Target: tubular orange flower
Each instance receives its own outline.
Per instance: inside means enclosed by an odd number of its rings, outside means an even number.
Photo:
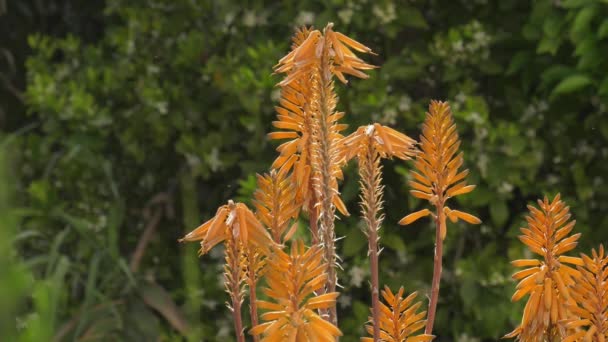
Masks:
[[[443,241],[447,235],[446,216],[454,223],[460,219],[472,224],[482,223],[477,217],[457,210],[452,210],[444,204],[451,197],[468,193],[474,189],[476,185],[467,185],[464,179],[468,174],[468,170],[458,171],[463,163],[463,154],[458,152],[460,143],[449,105],[445,102],[431,101],[422,129],[421,142],[421,151],[417,156],[414,165],[416,169],[411,171],[413,180],[408,183],[414,189],[409,191],[414,197],[428,200],[437,209],[435,214],[426,208],[410,214],[400,220],[399,224],[405,225],[410,224],[422,217],[432,215],[436,224],[434,270],[428,319],[425,333],[431,335],[433,326],[438,298],[442,266]]]
[[[511,301],[517,301],[529,294],[529,298],[524,310],[521,324],[512,332],[506,335],[505,338],[516,338],[522,341],[539,341],[545,338],[551,341],[557,338],[562,339],[566,337],[568,332],[561,321],[571,318],[569,307],[575,303],[571,296],[571,288],[580,276],[580,272],[565,264],[583,265],[581,258],[569,257],[562,254],[574,249],[581,234],[568,235],[572,230],[576,221],[570,221],[569,207],[561,200],[559,194],[550,202],[546,196],[543,201],[538,201],[539,208],[529,205],[530,215],[526,217],[528,227],[520,229],[523,234],[518,237],[533,253],[540,255],[543,259],[526,259],[516,260],[511,263],[517,267],[529,267],[513,274],[513,278],[520,281]]]
[[[333,24],[329,23],[323,31],[314,30],[309,32],[305,40],[298,39],[290,53],[281,59],[275,68],[275,72],[286,73],[286,78],[278,84],[284,89],[283,94],[281,116],[275,126],[289,131],[271,133],[273,138],[283,138],[296,139],[280,146],[281,154],[274,167],[281,165],[293,154],[298,153],[298,159],[294,166],[298,186],[306,195],[303,202],[309,206],[313,243],[321,242],[328,265],[328,276],[327,291],[334,292],[337,285],[334,222],[336,208],[346,216],[347,210],[339,195],[338,180],[342,178],[342,167],[344,163],[338,142],[343,138],[340,132],[347,127],[337,122],[345,114],[335,111],[337,100],[334,89],[333,75],[346,82],[344,74],[349,74],[361,78],[368,77],[361,71],[374,68],[357,57],[352,50],[365,53],[371,53],[370,49],[338,32],[333,31]],[[337,323],[335,310],[330,313],[330,321]],[[316,228],[317,219],[319,223],[319,237]]]
[[[583,266],[577,266],[580,276],[571,289],[570,294],[579,305],[569,305],[571,312],[578,317],[570,319],[566,325],[570,330],[570,335],[562,342],[587,341],[602,342],[608,340],[608,256],[605,255],[604,245],[600,245],[598,253],[594,248],[592,251],[592,258],[584,254],[581,254]],[[576,330],[574,329],[586,327],[586,330]]]
[[[273,242],[267,231],[245,204],[239,203],[234,203],[231,199],[227,205],[220,206],[217,211],[215,216],[179,240],[180,242],[189,241],[201,241],[200,255],[205,254],[216,245],[230,237],[231,233],[245,246],[252,244],[261,250],[267,255],[270,251],[270,247]]]
[[[231,199],[227,204],[220,207],[217,211],[215,217],[204,223],[179,241],[201,241],[201,249],[199,254],[203,255],[220,242],[224,242],[226,249],[225,256],[224,275],[226,291],[230,296],[232,302],[228,305],[233,317],[238,342],[245,342],[241,312],[241,306],[244,295],[244,284],[247,280],[249,285],[255,287],[256,277],[250,273],[260,267],[261,257],[257,251],[261,251],[267,255],[270,251],[273,242],[268,233],[250,210],[243,203],[234,203]],[[251,312],[256,311],[253,306]]]
[[[474,189],[476,185],[467,185],[465,178],[468,174],[468,170],[458,172],[464,161],[462,152],[458,153],[460,142],[448,103],[437,101],[432,101],[424,123],[422,127],[421,144],[421,153],[417,155],[415,166],[416,170],[411,171],[412,179],[409,183],[413,189],[409,192],[415,197],[427,200],[439,210],[434,218],[447,216],[452,222],[456,222],[460,219],[469,223],[476,224],[482,223],[479,219],[469,214],[456,210],[452,210],[444,205],[446,200],[452,197],[468,193]],[[400,224],[410,224],[422,217],[432,215],[429,210],[424,209],[406,216],[401,220]],[[446,234],[445,218],[440,227],[441,238],[445,239]]]
[[[381,307],[379,320],[381,341],[392,342],[423,342],[433,340],[435,336],[426,334],[421,334],[415,335],[416,332],[424,328],[426,321],[425,319],[426,311],[416,312],[422,304],[421,302],[413,303],[417,295],[417,291],[403,299],[404,289],[402,286],[395,295],[386,285],[382,293],[383,297],[388,304],[381,303]],[[366,329],[369,334],[374,334],[374,327],[367,324]],[[373,338],[365,337],[360,341],[368,342],[372,342]]]
[[[297,200],[295,185],[292,179],[294,174],[287,174],[287,170],[291,164],[286,164],[278,171],[275,169],[271,170],[269,174],[257,175],[257,180],[258,188],[254,194],[254,202],[256,209],[256,215],[260,220],[269,230],[276,244],[282,244],[288,240],[293,234],[298,226],[295,222],[288,231],[288,227],[292,219],[297,218],[300,210],[300,206]],[[292,161],[296,158],[291,157]]]
[[[258,301],[258,308],[270,310],[259,317],[266,322],[252,328],[249,333],[253,335],[263,335],[262,341],[335,341],[336,337],[343,335],[337,327],[321,318],[314,310],[321,309],[328,309],[335,306],[338,293],[333,292],[315,296],[315,293],[322,289],[327,279],[327,264],[323,262],[323,251],[317,246],[313,246],[307,249],[301,241],[295,241],[292,245],[290,255],[276,248],[272,257],[267,260],[267,269],[265,277],[268,287],[262,291],[273,301]]]
[[[383,158],[389,158],[396,157],[403,160],[407,160],[416,155],[415,145],[416,141],[408,136],[389,127],[374,123],[375,124],[360,127],[354,133],[343,139],[342,143],[343,147],[344,158],[348,161],[356,156],[365,157],[369,146]]]
[[[379,277],[378,262],[379,250],[378,245],[379,237],[378,233],[384,217],[381,213],[383,201],[382,170],[380,162],[381,158],[391,157],[395,156],[402,159],[408,159],[415,154],[415,141],[407,136],[392,129],[378,124],[361,127],[355,132],[344,139],[342,143],[346,161],[358,155],[361,195],[361,212],[366,224],[365,233],[368,239],[368,254],[370,258],[372,294],[372,313],[374,332],[374,342],[380,338],[380,325],[378,321],[380,313],[379,302]]]

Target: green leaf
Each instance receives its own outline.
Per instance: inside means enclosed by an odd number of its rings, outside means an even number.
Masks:
[[[593,82],[588,76],[579,74],[577,75],[573,75],[568,77],[560,82],[553,90],[552,95],[553,96],[561,94],[565,94],[575,92],[580,90]]]
[[[542,38],[542,39],[539,43],[537,49],[537,53],[541,54],[544,53],[548,53],[554,56],[558,49],[561,44],[562,40],[560,37],[549,37],[547,36]]]
[[[604,78],[599,87],[599,94],[604,96],[608,96],[608,76]]]
[[[593,2],[595,0],[565,0],[561,2],[561,7],[566,8],[576,8],[584,6]]]
[[[513,57],[506,72],[506,75],[512,75],[526,66],[529,62],[532,56],[532,54],[528,51],[518,51]]]
[[[598,38],[600,38],[600,39],[608,37],[608,19],[604,19],[604,20],[600,26],[599,25],[598,34]]]
[[[346,236],[343,247],[343,251],[344,255],[349,257],[355,255],[360,254],[361,250],[367,245],[367,240],[365,236],[361,231],[351,230]]]
[[[580,35],[588,31],[590,23],[594,17],[598,9],[594,6],[588,6],[579,11],[579,12],[575,18],[572,26],[571,31],[572,37],[580,37]]]
[[[189,330],[187,321],[185,320],[184,315],[171,297],[171,294],[158,284],[150,283],[145,283],[140,289],[142,298],[147,305],[157,311],[178,331],[184,335]]]
[[[428,25],[424,17],[421,12],[417,8],[409,6],[405,6],[402,10],[403,12],[401,16],[402,21],[405,26],[423,29],[427,29]]]
[[[493,223],[498,227],[502,227],[506,222],[508,218],[508,208],[505,202],[501,200],[495,199],[490,205],[490,215]]]
[[[393,234],[384,234],[381,239],[380,241],[381,245],[385,246],[393,250],[398,251],[405,251],[406,247],[403,241],[399,235]],[[400,228],[403,229],[407,229],[409,228],[403,227]]]

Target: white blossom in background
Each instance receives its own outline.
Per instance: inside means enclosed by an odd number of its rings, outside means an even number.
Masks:
[[[412,101],[411,99],[408,95],[404,95],[400,97],[398,107],[400,111],[404,111],[406,112],[410,110],[411,110]]]
[[[407,251],[402,250],[398,250],[397,252],[397,256],[400,263],[403,264],[407,264],[410,260],[410,258],[406,252]]]
[[[464,104],[466,102],[467,98],[466,94],[464,92],[460,91],[454,98],[456,102],[461,103],[459,104]]]
[[[337,16],[346,24],[349,24],[351,20],[354,13],[353,9],[349,7],[339,10]]]
[[[224,33],[233,33],[237,30],[236,29],[232,24],[233,23],[236,16],[236,12],[229,12],[225,15],[224,20],[224,22],[220,30]]]
[[[208,308],[212,310],[214,310],[217,306],[219,303],[216,301],[211,299],[207,300],[208,299],[204,299],[201,301],[203,306]]]
[[[471,336],[465,333],[462,334],[458,336],[456,341],[459,342],[479,342],[480,340],[479,338]]]
[[[462,52],[466,49],[464,49],[464,44],[462,40],[459,40],[452,43],[452,47],[453,51],[461,53]]]
[[[243,25],[247,27],[252,27],[256,26],[257,22],[256,18],[256,14],[255,12],[251,10],[246,10],[243,16]]]
[[[396,9],[394,3],[390,2],[385,5],[382,8],[379,4],[375,4],[372,9],[373,14],[379,19],[382,24],[387,24],[391,22],[397,18]]]
[[[277,102],[280,100],[281,94],[281,90],[280,88],[276,88],[272,90],[270,95],[271,99],[273,102]]]
[[[547,183],[551,185],[554,185],[560,182],[560,177],[554,174],[549,174],[547,177]]]
[[[220,245],[215,248],[211,249],[211,250],[208,254],[214,259],[219,259],[217,260],[224,258],[224,249],[223,245]]]
[[[221,338],[220,340],[224,340],[230,336],[232,332],[231,323],[230,323],[226,320],[221,320],[217,322],[217,324],[218,328],[216,337]]]
[[[483,153],[478,156],[477,165],[483,178],[486,178],[487,174],[488,162],[489,162],[488,157],[486,154]]]
[[[582,140],[584,141],[579,141],[579,142],[573,152],[574,152],[575,155],[586,157],[593,157],[595,154],[595,150],[587,143],[589,142]]]
[[[520,119],[521,122],[526,122],[534,118],[539,119],[537,120],[542,120],[544,112],[545,114],[549,108],[549,106],[547,102],[543,100],[535,101],[529,104],[524,110]]]
[[[472,113],[471,111],[467,117],[467,120],[475,124],[481,124],[485,122],[484,118],[482,117],[480,113],[473,111]]]
[[[219,150],[217,147],[213,147],[210,154],[207,155],[207,162],[212,172],[215,172],[221,169],[223,165],[223,163],[219,158]]]
[[[349,270],[350,280],[350,284],[353,286],[357,287],[361,287],[362,284],[367,275],[367,269],[358,266],[354,266]]]
[[[604,181],[601,177],[597,176],[595,178],[594,176],[593,182],[593,186],[597,187],[603,185]]]
[[[298,26],[309,25],[313,23],[315,18],[315,16],[313,12],[307,11],[303,11],[298,14],[298,15],[295,20],[296,25]]]
[[[350,307],[352,303],[352,297],[346,294],[341,294],[338,298],[338,302],[341,307],[343,308]]]
[[[477,140],[482,140],[488,137],[489,133],[487,128],[482,126],[478,127],[475,127],[475,131]]]
[[[506,182],[503,181],[500,185],[498,189],[498,192],[501,194],[507,194],[512,192],[514,188],[513,184]]]
[[[531,138],[537,137],[536,136],[536,130],[532,128],[528,128],[525,133],[526,137]]]
[[[380,119],[380,123],[387,125],[394,125],[396,122],[397,115],[397,111],[393,108],[387,108],[383,111],[383,115]]]
[[[216,286],[220,288],[223,288],[225,286],[225,282],[226,280],[223,273],[220,272],[216,277],[217,284]]]

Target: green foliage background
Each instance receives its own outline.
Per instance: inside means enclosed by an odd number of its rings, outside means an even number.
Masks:
[[[379,56],[365,58],[380,67],[368,80],[353,80],[346,86],[339,85],[340,107],[352,129],[376,120],[416,137],[430,98],[451,101],[475,191],[452,204],[482,217],[482,226],[449,224],[436,331],[439,341],[494,341],[517,325],[523,305],[509,303],[514,289],[509,261],[527,254],[516,238],[528,204],[540,196],[561,193],[571,208],[583,238],[578,250],[583,252],[608,238],[608,143],[608,2],[600,0],[523,1],[451,0],[214,1],[168,0],[113,0],[87,2],[72,0],[0,0],[0,144],[8,156],[8,171],[0,179],[0,242],[2,252],[0,298],[5,317],[0,316],[0,339],[32,341],[85,339],[139,341],[230,341],[232,327],[221,283],[221,250],[197,260],[195,246],[179,246],[175,240],[213,214],[217,207],[232,198],[247,202],[255,188],[255,173],[265,172],[274,158],[276,144],[267,140],[279,91],[271,68],[288,50],[295,25],[322,27],[331,20],[337,29],[371,47]],[[424,205],[407,195],[407,162],[385,162],[386,219],[382,232],[381,283],[427,293],[432,276],[433,232],[428,220],[406,228],[395,225],[399,218]],[[353,164],[349,166],[341,189],[352,215],[338,222],[339,249],[345,271],[339,276],[345,288],[340,299],[340,326],[349,342],[362,335],[368,311],[366,244],[357,217],[357,175]],[[139,267],[130,267],[132,255],[147,226],[159,219]]]

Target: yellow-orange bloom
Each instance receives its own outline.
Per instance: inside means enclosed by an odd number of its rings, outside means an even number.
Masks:
[[[410,294],[407,298],[403,299],[404,289],[402,286],[395,295],[386,285],[382,295],[388,305],[381,303],[379,320],[380,324],[380,340],[388,342],[423,342],[433,340],[435,336],[424,334],[416,334],[416,332],[424,328],[426,324],[426,311],[417,312],[423,302],[413,302],[417,296],[417,292]],[[366,329],[369,334],[373,335],[373,325],[367,325]],[[360,338],[364,342],[372,342],[375,340],[371,337]]]
[[[522,259],[511,262],[515,267],[528,267],[512,275],[514,279],[520,281],[511,301],[517,301],[529,294],[529,298],[524,310],[521,324],[504,338],[516,338],[521,341],[536,341],[562,339],[568,335],[568,328],[563,325],[563,321],[571,318],[569,307],[575,303],[571,295],[571,288],[580,276],[580,272],[565,264],[583,265],[581,258],[562,255],[576,247],[580,233],[569,236],[575,224],[574,220],[570,221],[569,207],[561,200],[559,194],[550,202],[546,196],[543,201],[538,201],[539,208],[529,205],[530,214],[526,218],[529,227],[520,229],[523,234],[518,237],[533,253],[540,255],[542,259]]]
[[[446,235],[445,217],[456,223],[459,219],[472,224],[478,224],[482,222],[473,215],[446,207],[445,203],[449,198],[471,192],[476,186],[467,184],[465,179],[468,174],[469,170],[459,171],[464,161],[462,152],[459,153],[460,142],[448,102],[432,101],[430,105],[423,125],[420,146],[421,151],[417,156],[414,165],[416,170],[411,171],[412,180],[409,182],[411,195],[417,198],[428,200],[439,211],[436,215],[440,221],[440,235],[443,240]],[[406,225],[410,224],[422,217],[433,215],[429,209],[423,209],[408,215],[399,221],[399,224]]]
[[[335,306],[339,293],[331,292],[317,296],[313,295],[323,288],[327,280],[327,265],[323,261],[323,252],[317,245],[307,249],[301,241],[297,241],[292,244],[290,255],[279,249],[273,249],[273,256],[267,259],[267,268],[265,278],[268,286],[262,291],[273,301],[257,301],[258,308],[271,311],[262,314],[260,318],[266,322],[251,329],[250,334],[255,335],[263,335],[262,341],[313,341],[326,342],[335,341],[336,337],[343,335],[338,328],[318,315],[316,309],[329,309]]]
[[[571,312],[577,317],[570,319],[566,325],[570,330],[570,335],[562,342],[589,341],[605,342],[608,338],[608,257],[605,253],[603,245],[600,245],[598,253],[594,248],[592,251],[592,258],[582,253],[581,255],[584,266],[576,266],[581,275],[571,289],[570,293],[579,305],[569,305]]]
[[[235,203],[230,200],[227,204],[220,207],[217,211],[215,216],[195,229],[179,241],[201,241],[201,245],[200,254],[205,254],[212,248],[219,243],[224,241],[229,238],[230,234],[234,234],[234,237],[244,246],[252,245],[258,248],[266,254],[270,253],[270,247],[273,243],[272,239],[264,227],[244,203]]]

